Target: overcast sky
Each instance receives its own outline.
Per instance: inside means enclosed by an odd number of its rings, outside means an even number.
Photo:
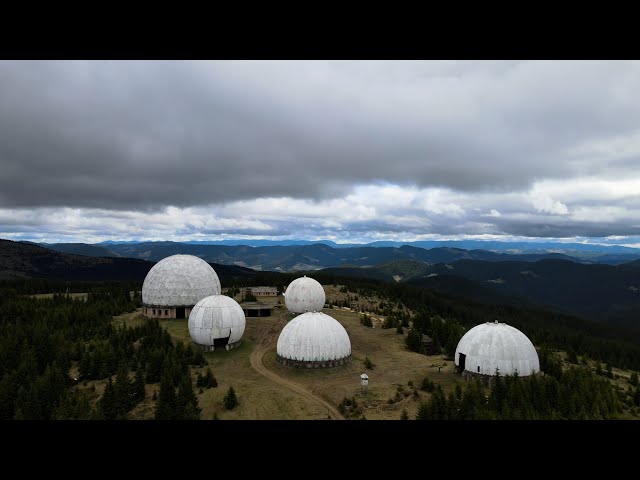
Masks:
[[[349,242],[459,238],[588,240],[640,245],[640,62],[508,61],[304,61],[166,61],[72,61],[24,62],[0,61],[0,237],[48,241],[157,240],[197,240],[231,238],[267,238],[326,239]]]

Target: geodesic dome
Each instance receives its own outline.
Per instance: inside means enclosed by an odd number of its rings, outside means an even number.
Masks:
[[[220,294],[221,288],[219,279],[215,271],[207,262],[196,256],[179,254],[166,257],[154,265],[147,274],[142,287],[142,304],[150,306],[189,307],[194,305],[203,298],[212,295]]]
[[[500,375],[511,375],[517,370],[519,376],[527,376],[540,370],[538,354],[534,346],[527,336],[519,330],[504,323],[488,322],[476,326],[471,329],[461,338],[456,349],[454,360],[456,366],[467,372],[484,375],[495,375],[497,367]]]
[[[202,299],[194,306],[189,316],[188,327],[191,338],[195,344],[206,346],[213,346],[219,340],[228,339],[221,344],[235,344],[240,340],[245,330],[246,321],[243,309],[234,299],[225,295],[213,295]]]
[[[320,283],[314,279],[305,276],[294,280],[288,286],[284,293],[285,301],[288,310],[294,313],[315,312],[320,312],[324,306],[326,298],[324,289]]]
[[[283,329],[277,341],[277,354],[279,358],[299,362],[333,362],[350,358],[351,354],[351,344],[348,334],[343,326],[336,320],[330,316],[321,312],[308,312],[298,316],[289,322]]]

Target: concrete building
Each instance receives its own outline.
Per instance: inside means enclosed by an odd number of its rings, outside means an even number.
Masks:
[[[458,372],[466,377],[473,376],[490,377],[495,375],[497,368],[500,375],[510,375],[517,371],[519,376],[528,376],[540,370],[538,354],[534,346],[527,336],[519,330],[504,323],[500,323],[496,320],[478,325],[469,330],[460,340],[456,349],[454,360]]]
[[[321,312],[307,312],[296,317],[284,327],[277,341],[276,357],[279,362],[287,366],[310,368],[320,368],[340,366],[349,363],[351,359],[351,346],[349,337],[344,327],[335,319]]]
[[[207,296],[221,294],[220,281],[214,269],[206,262],[198,257],[190,255],[174,255],[162,259],[151,268],[144,281],[142,291],[143,315],[148,317],[169,318],[187,318],[196,303]]]
[[[201,299],[193,308],[189,316],[188,325],[190,335],[194,344],[206,351],[211,351],[221,348],[229,350],[238,346],[245,329],[246,322],[243,310],[235,300],[225,295],[213,295]]]
[[[256,297],[271,296],[278,296],[278,289],[274,286],[256,286],[254,287],[247,287],[244,293],[250,293]]]
[[[244,312],[245,317],[264,317],[271,316],[274,305],[266,303],[258,302],[244,302],[240,305]]]
[[[296,279],[288,285],[284,293],[285,301],[288,310],[293,313],[320,312],[324,306],[326,298],[324,289],[319,282],[311,278],[305,276]]]

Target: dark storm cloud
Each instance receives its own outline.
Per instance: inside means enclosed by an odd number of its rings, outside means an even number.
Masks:
[[[367,241],[383,238],[422,238],[427,235],[494,235],[555,238],[640,235],[640,102],[637,96],[640,73],[639,62],[55,62],[0,62],[0,236],[81,241],[115,238],[184,239],[235,235]]]
[[[503,191],[526,188],[533,180],[599,171],[608,164],[608,159],[573,158],[567,151],[585,141],[631,131],[640,119],[640,103],[628,101],[638,75],[637,64],[615,62],[604,66],[593,63],[557,62],[529,63],[511,62],[217,62],[0,62],[0,206],[66,206],[117,209],[154,209],[166,205],[189,206],[273,196],[326,198],[343,195],[356,183],[366,184],[377,180],[467,190]],[[636,165],[621,163],[622,173]]]

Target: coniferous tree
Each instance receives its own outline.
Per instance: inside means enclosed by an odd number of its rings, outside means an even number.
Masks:
[[[638,374],[635,372],[633,372],[630,377],[629,382],[630,384],[634,386],[638,386],[639,385],[639,381]]]
[[[103,396],[101,400],[101,409],[104,419],[109,420],[115,420],[118,414],[118,409],[117,400],[114,387],[110,376],[107,382]]]
[[[375,366],[368,357],[365,357],[364,365],[366,369],[374,369]]]
[[[408,413],[405,408],[404,410],[403,408],[400,419],[403,420],[408,420],[409,418]]]
[[[216,379],[212,372],[208,367],[207,370],[205,377],[205,386],[208,388],[214,388],[218,386],[217,380]]]
[[[415,352],[422,353],[422,335],[419,331],[414,328],[411,328],[408,333],[407,337],[405,338],[405,342],[408,349]]]
[[[190,375],[185,375],[178,388],[176,400],[176,411],[175,418],[179,420],[195,420],[199,419],[201,410],[198,404],[198,399],[192,388],[192,384]]]
[[[156,403],[155,414],[155,418],[158,420],[174,420],[176,413],[176,395],[171,374],[168,368],[163,371],[160,386],[160,390],[158,395],[158,399]]]
[[[138,368],[135,375],[132,388],[132,396],[133,404],[137,404],[144,400],[146,394],[145,387],[144,373],[142,368]]]
[[[227,410],[231,410],[237,406],[238,402],[235,392],[232,386],[230,386],[224,398],[224,403],[225,407]]]
[[[132,395],[132,390],[128,375],[128,367],[124,363],[119,367],[114,386],[115,410],[118,417],[122,416],[125,413],[132,407],[131,397]]]

